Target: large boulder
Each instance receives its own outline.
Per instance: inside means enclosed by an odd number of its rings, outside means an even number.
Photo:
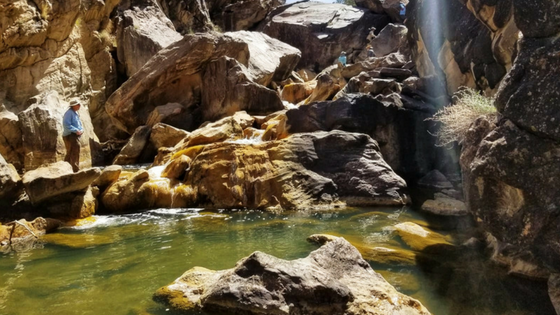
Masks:
[[[113,211],[162,207],[179,207],[202,206],[221,208],[238,208],[242,207],[274,210],[291,209],[327,208],[343,204],[352,205],[402,205],[407,203],[406,184],[383,160],[376,142],[367,135],[338,131],[296,134],[285,139],[251,144],[245,144],[229,141],[203,145],[195,142],[171,155],[166,164],[171,163],[185,155],[192,160],[184,178],[179,183],[173,178],[162,178],[161,173],[166,166],[161,166],[124,177],[109,187],[102,197],[105,207]],[[193,132],[189,141],[196,139]]]
[[[495,93],[502,79],[511,67],[515,52],[515,46],[518,36],[518,32],[511,13],[511,1],[475,1],[413,0],[407,5],[407,24],[410,40],[413,46],[412,53],[418,71],[422,77],[437,76],[443,78],[444,88],[439,87],[437,83],[432,89],[431,94],[437,95],[454,93],[461,86],[467,86],[480,89],[490,93]]]
[[[64,160],[66,151],[62,136],[63,130],[62,122],[64,114],[69,108],[68,103],[62,101],[56,92],[42,94],[34,98],[35,103],[23,111],[19,113],[18,117],[22,138],[22,144],[24,155],[24,166],[27,171],[35,169],[41,166],[59,161]],[[88,110],[86,106],[82,106],[78,113],[84,129],[84,132],[79,140],[80,144],[80,158],[79,163],[81,168],[92,167],[92,159],[91,144],[99,143],[97,137],[94,132]]]
[[[377,15],[366,10],[340,4],[328,4],[317,2],[304,2],[282,7],[273,11],[261,24],[258,29],[274,38],[276,38],[301,50],[303,54],[298,66],[299,68],[307,67],[312,68],[317,72],[334,63],[342,51],[346,51],[351,63],[354,54],[359,54],[365,46],[370,27],[374,27],[380,30],[391,21],[386,15]]]
[[[35,205],[37,205],[51,198],[67,193],[80,191],[84,191],[102,172],[97,168],[93,168],[82,170],[74,174],[69,163],[61,161],[45,167],[42,167],[32,171],[26,172],[23,177],[23,184],[26,192],[31,202]]]
[[[390,23],[380,31],[378,35],[373,37],[369,43],[374,51],[376,57],[381,57],[397,52],[401,52],[406,55],[410,55],[410,50],[407,38],[408,29],[403,25],[394,24]],[[362,55],[366,55],[365,51]]]
[[[204,121],[214,121],[223,117],[232,115],[236,112],[243,110],[257,115],[261,115],[283,109],[283,105],[277,93],[273,90],[266,88],[261,85],[256,83],[251,80],[252,76],[245,66],[235,59],[226,57],[222,57],[208,65],[203,77],[203,86],[208,88],[202,89],[202,98],[201,115]]]
[[[434,132],[435,127],[432,122],[425,120],[433,114],[424,111],[407,109],[395,102],[382,102],[369,95],[359,94],[351,94],[331,102],[320,102],[288,110],[287,115],[288,119],[287,123],[290,133],[309,132],[337,129],[368,134],[377,141],[385,161],[399,174],[408,179],[419,179],[434,168],[439,169],[444,173],[453,172],[453,167],[456,163],[444,148],[435,148],[435,139],[430,133]]]
[[[238,262],[234,268],[220,271],[214,271],[199,267],[193,268],[169,285],[158,290],[153,299],[163,302],[174,309],[182,311],[202,310],[216,314],[227,312],[250,314],[412,314],[430,314],[420,302],[400,293],[371,268],[352,245],[341,237],[308,254],[306,258],[289,261],[283,260],[260,252],[256,252]]]
[[[165,15],[155,3],[150,5],[142,6],[133,6],[122,13],[122,18],[118,24],[117,35],[117,51],[119,60],[126,68],[126,72],[129,77],[135,73],[155,54],[162,49],[183,38],[175,29],[171,21]]]
[[[188,137],[190,133],[163,123],[158,123],[153,126],[150,135],[150,143],[157,149],[164,147],[173,147],[179,143],[182,140]]]
[[[299,62],[302,53],[296,48],[272,38],[262,33],[256,32],[240,31],[236,32],[227,33],[230,37],[242,40],[248,44],[249,52],[250,56],[248,68],[254,82],[268,87],[272,81],[280,82],[288,78],[293,70]]]
[[[256,39],[265,40],[268,45],[275,43],[282,46],[280,42],[261,36],[254,36],[245,41],[235,34],[208,33],[185,36],[182,40],[167,47],[154,56],[147,64],[116,91],[109,99],[106,106],[108,113],[120,122],[122,128],[131,134],[138,126],[145,124],[149,116],[156,107],[170,103],[180,103],[183,107],[183,112],[173,121],[179,121],[182,129],[192,130],[199,126],[203,121],[220,119],[238,110],[247,110],[253,112],[275,111],[284,108],[275,92],[253,82],[259,82],[270,75],[269,62],[277,57],[276,63],[280,68],[289,63],[281,62],[285,55],[272,55],[259,60],[267,59],[266,69],[261,69],[262,62],[252,62],[251,59],[262,57],[252,55],[250,46],[264,44]],[[272,71],[275,75],[292,72],[287,69],[279,72]],[[227,96],[225,101],[211,95]],[[214,85],[219,82],[224,85]]]
[[[127,165],[134,164],[140,162],[144,162],[142,159],[142,154],[146,147],[149,142],[151,132],[152,128],[149,126],[139,126],[135,131],[125,146],[121,150],[118,155],[114,158],[113,164],[120,165]]]

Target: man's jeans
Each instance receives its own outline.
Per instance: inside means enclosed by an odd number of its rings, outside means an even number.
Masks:
[[[74,172],[77,172],[79,169],[80,147],[79,137],[76,133],[72,133],[69,135],[63,137],[66,148],[67,153],[66,154],[65,161],[69,162],[72,167]]]

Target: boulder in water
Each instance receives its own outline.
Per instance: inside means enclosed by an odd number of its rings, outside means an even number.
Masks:
[[[370,266],[353,246],[342,238],[338,238],[313,252],[306,258],[290,261],[283,260],[260,252],[256,252],[238,262],[234,268],[220,271],[214,271],[198,267],[189,270],[173,283],[158,290],[154,295],[154,299],[162,302],[174,309],[183,311],[202,310],[212,313],[241,312],[248,314],[290,314],[294,313],[307,314],[354,314],[377,313],[382,314],[395,313],[428,315],[429,311],[419,302],[398,292],[378,274]]]

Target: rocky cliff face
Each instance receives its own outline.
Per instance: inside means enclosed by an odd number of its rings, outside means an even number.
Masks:
[[[387,15],[374,14],[367,10],[338,4],[326,4],[315,2],[305,2],[281,7],[271,13],[269,17],[259,25],[258,30],[300,49],[302,53],[302,58],[298,66],[302,68],[310,68],[317,72],[334,63],[343,50],[348,54],[349,62],[362,51],[367,41],[367,37],[372,27],[380,30],[391,21]]]
[[[494,94],[497,90],[500,82],[512,65],[516,52],[515,45],[518,39],[518,30],[513,15],[513,9],[511,1],[429,0],[413,0],[407,7],[407,15],[408,19],[406,23],[410,30],[409,35],[413,48],[413,56],[419,72],[422,77],[436,76],[443,80],[438,85],[434,85],[432,93],[438,95],[454,93],[461,86],[467,86],[485,91],[490,94]]]
[[[487,231],[495,250],[495,258],[509,266],[512,272],[534,277],[546,278],[550,274],[559,273],[560,254],[557,243],[560,232],[560,212],[558,195],[554,187],[559,174],[559,161],[557,92],[560,87],[557,77],[557,68],[560,62],[556,37],[559,27],[557,19],[560,13],[560,7],[554,1],[513,1],[513,16],[523,35],[519,43],[519,52],[511,70],[501,84],[496,100],[501,119],[497,122],[480,119],[472,126],[464,146],[461,158],[468,205]]]
[[[54,147],[38,147],[24,139],[31,140],[36,133],[26,135],[25,131],[32,125],[40,125],[44,122],[37,117],[22,113],[35,105],[40,106],[42,95],[56,93],[61,102],[43,102],[45,115],[52,115],[56,121],[59,111],[65,110],[66,102],[75,97],[81,98],[84,109],[82,113],[83,119],[103,128],[97,131],[105,136],[111,136],[111,123],[102,106],[108,96],[115,88],[115,64],[110,54],[112,25],[109,16],[119,1],[98,2],[83,4],[79,1],[43,1],[36,3],[25,1],[14,1],[0,8],[0,14],[3,18],[0,31],[2,38],[0,46],[0,102],[5,123],[0,131],[9,149],[2,146],[3,153],[9,162],[21,168],[32,169],[42,164],[52,162],[50,157],[43,160],[40,156],[54,154],[46,152]],[[97,143],[98,139],[92,128],[83,136],[85,157],[81,160],[86,165],[92,165],[89,150],[90,142]],[[62,142],[58,127],[44,129],[41,137],[53,143]],[[54,160],[58,159],[63,153],[59,150],[54,150],[56,156]],[[14,115],[20,115],[20,120],[14,119]],[[18,139],[17,128],[22,138]]]

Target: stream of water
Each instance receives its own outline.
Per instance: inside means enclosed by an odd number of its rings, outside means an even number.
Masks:
[[[191,267],[200,266],[212,269],[230,269],[240,259],[258,250],[286,259],[303,258],[319,246],[305,241],[308,236],[318,233],[329,233],[344,236],[347,240],[367,246],[389,246],[409,249],[390,227],[400,222],[412,222],[424,224],[424,218],[408,208],[352,208],[326,212],[271,214],[258,211],[209,212],[201,209],[165,209],[118,216],[100,216],[82,226],[62,229],[59,233],[46,235],[33,250],[0,255],[0,314],[10,315],[57,314],[151,314],[155,315],[172,313],[163,306],[151,301],[152,294],[159,288],[170,283]],[[545,295],[546,285],[507,277],[485,260],[484,256],[475,249],[450,252],[430,252],[414,266],[398,266],[372,262],[372,266],[400,291],[418,299],[434,314],[553,314]]]

